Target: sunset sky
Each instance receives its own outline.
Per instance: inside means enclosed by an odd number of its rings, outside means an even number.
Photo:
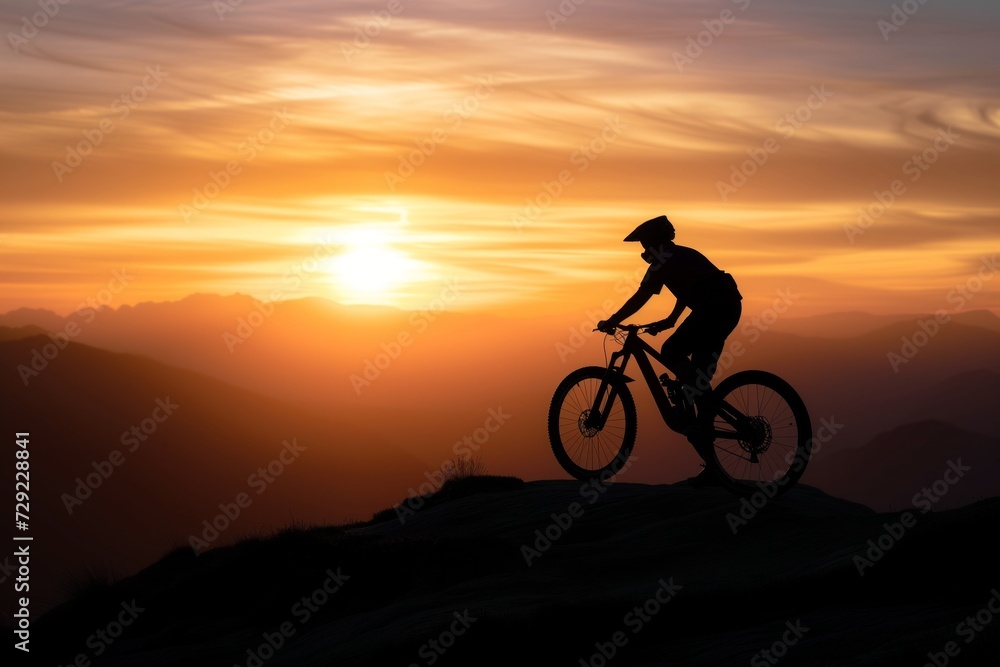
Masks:
[[[1000,4],[992,1],[910,1],[911,16],[886,1],[755,0],[610,2],[557,0],[497,2],[206,0],[139,2],[72,0],[45,17],[35,1],[17,0],[0,6],[4,43],[0,50],[0,286],[0,312],[24,306],[68,312],[103,290],[123,267],[135,277],[110,305],[178,299],[195,292],[246,293],[263,299],[315,297],[419,309],[459,285],[452,308],[512,315],[573,314],[623,296],[641,266],[636,247],[620,241],[638,222],[665,212],[678,228],[678,243],[696,247],[736,277],[751,307],[762,307],[787,288],[799,296],[797,315],[847,310],[911,312],[950,308],[948,293],[976,276],[994,277],[989,261],[1000,249]],[[1000,282],[985,281],[965,307],[1000,309]],[[874,214],[859,226],[859,207]]]

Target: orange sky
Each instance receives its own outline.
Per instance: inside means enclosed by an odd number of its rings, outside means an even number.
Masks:
[[[0,199],[0,312],[24,306],[67,312],[107,289],[116,269],[134,276],[109,305],[177,299],[194,292],[249,293],[261,298],[319,297],[416,309],[443,298],[450,308],[530,315],[583,312],[610,298],[620,303],[642,263],[622,237],[638,222],[664,212],[676,222],[679,243],[694,246],[736,276],[752,309],[771,303],[777,290],[793,291],[798,315],[844,310],[927,311],[949,307],[948,294],[980,273],[1000,247],[997,188],[1000,147],[1000,8],[988,2],[928,3],[893,26],[891,2],[726,0],[721,2],[610,3],[587,0],[563,17],[555,0],[538,3],[247,1],[120,2],[73,0],[42,22],[36,2],[8,2],[0,10],[6,38],[0,53]],[[967,307],[1000,309],[1000,282],[985,281]],[[893,202],[880,214],[875,192],[892,193]],[[875,212],[865,230],[858,226],[860,206]]]

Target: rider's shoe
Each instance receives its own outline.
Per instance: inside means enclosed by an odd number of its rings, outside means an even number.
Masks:
[[[666,374],[661,374],[659,378],[661,385],[666,388],[668,397],[673,405],[680,410],[688,418],[693,418],[692,406],[686,398],[684,390],[684,385]]]
[[[663,373],[659,378],[661,383],[667,390],[667,395],[677,411],[681,425],[676,430],[695,444],[696,439],[710,445],[713,439],[708,435],[711,429],[706,427],[698,417],[711,407],[711,394],[699,391]],[[693,397],[693,402],[689,397]]]

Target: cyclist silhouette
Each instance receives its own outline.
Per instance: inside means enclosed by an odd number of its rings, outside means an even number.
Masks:
[[[614,327],[643,307],[653,295],[659,294],[664,286],[677,298],[676,304],[671,313],[648,331],[654,334],[673,327],[686,308],[690,313],[677,329],[662,345],[661,353],[668,366],[677,376],[685,396],[701,408],[700,399],[707,396],[711,388],[710,382],[713,376],[726,339],[736,327],[742,314],[742,297],[732,276],[718,268],[700,252],[674,243],[675,229],[666,216],[662,215],[643,222],[625,238],[624,242],[639,242],[643,247],[642,259],[650,265],[634,295],[628,299],[616,313],[598,323],[597,329],[610,333]]]

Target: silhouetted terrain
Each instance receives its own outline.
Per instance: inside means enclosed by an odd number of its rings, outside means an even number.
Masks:
[[[16,327],[0,326],[0,341],[17,340],[33,336],[44,335],[47,331],[39,326],[31,325]]]
[[[802,486],[754,511],[721,489],[692,489],[688,483],[652,486],[623,482],[598,487],[563,481],[521,483],[513,479],[463,479],[464,490],[417,509],[402,524],[391,509],[368,523],[295,529],[197,555],[180,548],[136,575],[109,586],[97,586],[38,620],[32,645],[51,663],[102,654],[96,665],[513,665],[768,665],[850,665],[921,664],[953,642],[965,664],[986,664],[1000,647],[1000,634],[989,623],[974,631],[966,619],[1000,602],[992,541],[1000,511],[1000,498],[945,512],[882,514]],[[110,645],[94,639],[95,632],[122,617],[130,623]]]
[[[346,307],[315,298],[264,305],[246,296],[196,295],[178,302],[142,304],[63,318],[46,311],[22,309],[0,316],[0,363],[4,424],[32,432],[34,526],[44,531],[37,558],[52,577],[39,584],[45,605],[102,571],[133,572],[193,535],[241,491],[261,495],[218,539],[222,543],[298,521],[332,523],[363,517],[439,476],[442,464],[474,443],[492,473],[532,480],[565,478],[545,441],[545,413],[554,387],[572,368],[604,363],[603,336],[591,332],[593,321],[523,320],[439,312],[408,313],[387,308]],[[896,319],[855,314],[817,318],[802,326],[781,317],[773,328],[757,328],[749,313],[726,349],[743,351],[724,361],[719,378],[745,368],[767,368],[787,378],[804,397],[818,438],[837,426],[818,452],[802,480],[832,495],[884,509],[905,509],[922,488],[940,478],[950,460],[974,461],[975,471],[952,488],[934,509],[957,506],[998,494],[1000,421],[995,405],[1000,385],[1000,319],[986,312],[958,313],[895,369],[887,358],[918,330],[921,317]],[[697,459],[684,439],[663,426],[644,387],[634,384],[640,427],[629,481],[661,484],[685,479],[698,472]],[[294,440],[308,449],[274,481],[261,488],[251,476],[279,456],[286,440]],[[51,360],[36,354],[57,346],[39,327],[62,332],[71,321],[81,329]],[[855,334],[839,338],[806,336],[780,330],[811,330],[839,323]],[[153,418],[161,400],[181,406],[162,423]],[[80,506],[66,497],[86,495],[88,474],[99,484]],[[115,449],[123,457],[110,476],[101,474]],[[237,342],[225,336],[258,312]],[[43,369],[24,376],[33,363]]]
[[[217,538],[223,543],[297,520],[336,522],[368,516],[375,505],[387,503],[421,480],[424,471],[437,468],[441,461],[421,461],[368,431],[356,412],[334,411],[322,414],[258,395],[191,371],[178,369],[138,356],[114,353],[71,342],[24,386],[16,369],[51,340],[38,335],[0,343],[0,388],[4,397],[3,420],[8,429],[31,432],[31,531],[36,540],[33,562],[44,575],[32,581],[35,604],[42,608],[58,599],[60,588],[73,588],[75,575],[88,569],[131,572],[151,562],[166,550],[204,532],[203,521],[211,521],[242,492],[252,500]]]

